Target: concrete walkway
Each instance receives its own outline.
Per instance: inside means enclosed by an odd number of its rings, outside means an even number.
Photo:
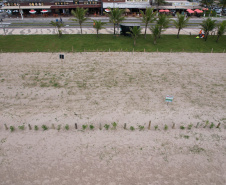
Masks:
[[[47,35],[56,34],[57,32],[58,31],[54,28],[7,28],[6,26],[5,30],[5,34],[8,35],[40,35],[44,34]],[[191,29],[188,28],[186,29],[181,30],[180,34],[187,35],[198,35],[200,28],[198,29],[191,28]],[[79,34],[81,33],[80,28],[63,28],[61,29],[63,33],[64,34]],[[83,28],[82,32],[84,33],[82,34],[96,34],[96,30],[93,28]],[[105,28],[107,29],[103,29],[98,33],[103,34],[113,34],[114,32],[113,28]],[[162,34],[177,34],[178,30],[174,28],[170,28],[168,29]],[[4,31],[1,27],[0,31],[0,35],[4,35]],[[148,28],[147,30],[147,34],[151,34],[150,30]],[[119,34],[119,29],[116,29],[116,33]],[[144,29],[142,29],[142,33],[144,33]]]

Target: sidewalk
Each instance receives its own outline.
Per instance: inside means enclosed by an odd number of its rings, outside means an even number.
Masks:
[[[56,29],[54,28],[8,28],[6,27],[5,29],[6,35],[41,35],[43,34],[48,35],[57,34]],[[180,34],[183,35],[198,35],[200,28],[196,29],[191,28],[193,29],[186,28],[186,29],[181,30]],[[63,28],[61,29],[63,34],[80,34],[80,28]],[[83,34],[96,34],[96,30],[93,28],[83,28],[82,30]],[[107,28],[99,31],[100,34],[113,34],[114,32],[113,28]],[[178,30],[174,28],[169,28],[162,34],[177,34]],[[4,35],[4,32],[2,28],[0,28],[0,35]],[[147,34],[151,34],[150,30],[148,28],[147,30]],[[116,33],[119,34],[119,29],[116,29]],[[142,29],[142,34],[144,34],[144,29]]]

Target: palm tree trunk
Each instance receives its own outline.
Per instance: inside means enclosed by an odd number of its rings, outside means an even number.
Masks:
[[[115,34],[115,22],[114,24],[114,36]]]
[[[155,37],[154,38],[154,45],[156,45],[157,36]]]
[[[97,30],[97,38],[98,36],[98,28]]]
[[[218,35],[216,42],[218,42],[220,35]]]
[[[136,39],[134,39],[134,47],[136,44]]]
[[[179,38],[180,28],[178,30],[177,38]]]
[[[161,35],[162,27],[160,25],[159,29],[160,31],[159,32],[159,36],[158,36],[160,39]]]
[[[145,38],[146,40],[146,36],[147,24],[145,26]]]
[[[207,39],[209,32],[206,32],[205,41],[207,41]]]
[[[81,35],[82,33],[82,27],[80,23]]]

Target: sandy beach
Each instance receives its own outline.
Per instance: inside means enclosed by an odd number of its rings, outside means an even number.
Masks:
[[[199,184],[226,184],[226,63],[226,54],[198,53],[126,53],[122,52],[88,53],[64,53],[65,60],[59,59],[59,53],[0,53],[0,60],[0,176],[1,184],[22,184],[47,184],[98,184],[103,185],[134,184]],[[164,101],[167,95],[173,95],[173,102],[168,104]],[[15,131],[5,130],[4,124],[15,127]],[[117,129],[112,129],[112,122],[117,122]],[[49,129],[45,131],[40,127],[45,124]],[[105,123],[110,125],[109,131],[104,128]],[[82,130],[82,125],[88,125],[88,129]],[[24,130],[18,129],[22,125],[26,126]],[[94,130],[90,130],[89,125],[94,125]],[[67,123],[69,127],[69,131],[64,128]],[[35,125],[39,126],[39,130],[34,130]],[[28,124],[32,125],[32,130],[28,129]],[[149,121],[151,121],[151,127],[148,131]],[[130,130],[130,126],[135,127],[134,131]],[[57,130],[58,125],[61,125],[61,129]],[[138,130],[144,125],[144,130]],[[77,122],[78,129],[74,129]],[[102,130],[98,129],[101,123]],[[215,127],[220,123],[220,128]],[[125,122],[127,127],[123,128]],[[209,128],[212,123],[213,128]],[[175,124],[175,128],[171,127]]]

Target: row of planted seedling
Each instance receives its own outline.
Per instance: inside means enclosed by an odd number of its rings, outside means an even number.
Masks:
[[[218,123],[216,126],[212,121],[211,123],[207,120],[204,124],[204,125],[198,122],[195,127],[193,124],[190,124],[186,127],[183,125],[180,126],[181,131],[182,130],[186,129],[191,130],[193,126],[195,128],[199,128],[201,127],[205,128],[209,127],[210,129],[215,128],[220,128],[220,124],[222,123]],[[113,129],[111,130],[116,130],[118,124],[115,122],[114,122],[110,124],[105,124],[102,129],[102,124],[99,125],[99,130],[105,129],[106,130]],[[84,131],[89,129],[90,130],[94,130],[95,128],[93,124],[87,125],[88,124],[83,124],[82,126],[82,130]],[[146,129],[144,125],[138,125],[138,127],[136,129],[134,126],[130,126],[128,129],[132,131],[136,130],[137,129],[141,131]],[[62,128],[63,130],[62,125],[57,125],[57,127],[55,128],[55,126],[56,125],[52,124],[51,129],[56,129],[58,130],[59,132]],[[8,127],[5,123],[4,125],[6,130],[10,129],[12,133],[15,129],[15,127],[13,126]],[[41,127],[44,131],[50,129],[50,128],[46,125],[42,125]],[[25,125],[24,124],[20,126],[18,126],[18,129],[23,130],[25,129]],[[69,130],[70,127],[67,123],[64,127],[65,130]],[[165,124],[163,128],[165,131],[169,129],[168,125]],[[155,124],[154,129],[155,130],[160,130],[159,126]],[[35,125],[34,128],[36,131],[40,129],[38,125]],[[151,130],[151,121],[150,121],[147,129],[150,130]],[[127,127],[126,122],[123,127],[126,131],[127,129]],[[28,123],[29,130],[32,130],[32,126],[29,124]],[[75,129],[78,129],[77,123],[75,123]],[[175,123],[173,123],[172,129],[175,129]]]

